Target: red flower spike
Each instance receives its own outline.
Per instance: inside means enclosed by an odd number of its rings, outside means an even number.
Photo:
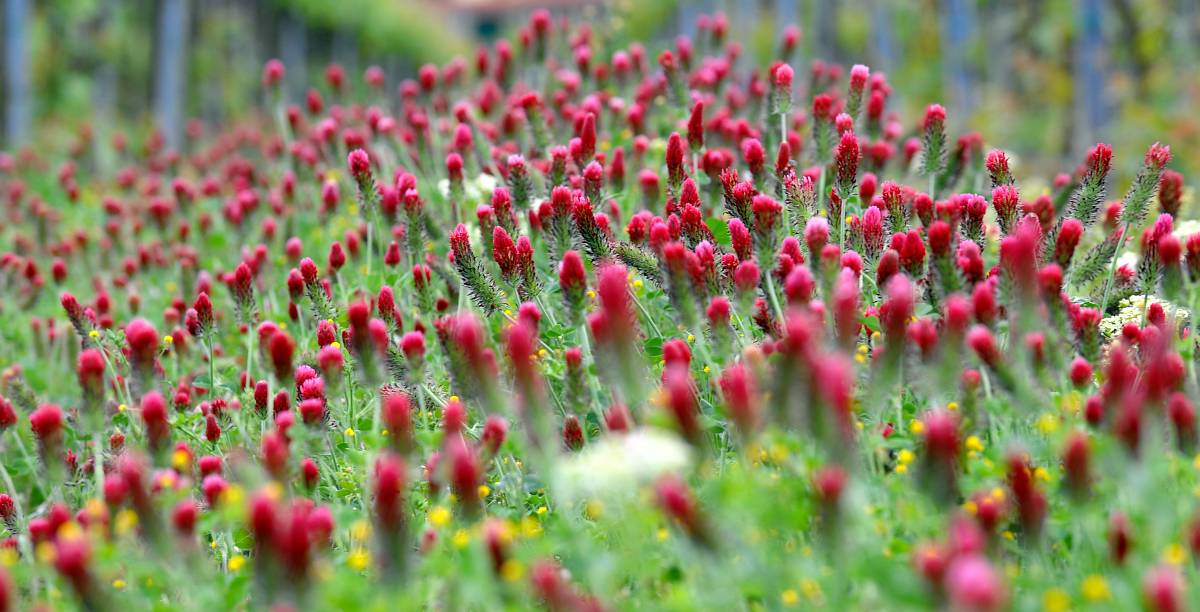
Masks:
[[[969,555],[954,560],[946,570],[945,587],[952,609],[985,612],[994,612],[1004,609],[1006,598],[1004,587],[1000,576],[985,558],[979,555]]]

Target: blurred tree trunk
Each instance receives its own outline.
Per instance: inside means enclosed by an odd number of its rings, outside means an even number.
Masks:
[[[340,64],[345,71],[348,87],[352,86],[357,75],[361,74],[358,67],[359,61],[359,49],[355,34],[347,30],[340,28],[333,33],[331,61]],[[325,84],[323,72],[320,83]]]
[[[168,147],[179,151],[182,144],[184,103],[186,91],[186,66],[189,11],[188,0],[162,0],[160,7],[157,32],[154,97],[154,106],[157,125],[162,132]]]
[[[981,28],[987,53],[987,61],[983,62],[981,79],[994,87],[995,91],[1007,93],[1013,92],[1013,54],[1011,30],[1015,15],[1013,8],[1005,2],[987,2],[983,10],[982,22],[989,26]]]
[[[1067,144],[1068,152],[1073,155],[1105,136],[1108,109],[1104,75],[1105,49],[1102,27],[1102,0],[1079,0],[1078,29],[1079,33],[1075,41],[1073,80],[1075,116],[1078,127],[1073,145]]]
[[[873,0],[870,14],[870,18],[872,35],[870,40],[874,66],[871,67],[873,71],[891,72],[898,64],[896,56],[896,48],[893,33],[894,25],[892,24],[893,14],[890,0]]]
[[[96,106],[92,154],[96,165],[100,172],[110,171],[114,164],[113,150],[108,146],[112,132],[118,121],[118,73],[115,54],[117,0],[101,0],[96,31],[103,49],[96,72],[94,87]]]
[[[696,33],[696,19],[701,13],[706,12],[704,7],[701,2],[681,2],[676,5],[676,27],[675,29],[678,34],[694,38]]]
[[[103,41],[105,53],[100,59],[95,80],[95,91],[96,111],[98,122],[104,125],[112,125],[116,117],[117,97],[117,77],[116,68],[112,54],[112,43],[115,37],[115,18],[116,0],[101,0],[97,20],[97,36]]]
[[[815,45],[815,58],[830,62],[840,62],[842,58],[840,52],[837,28],[839,3],[822,0],[815,0],[815,13],[813,25],[810,31],[815,30],[813,34]]]
[[[305,24],[290,10],[285,12],[280,23],[279,43],[280,47],[280,58],[286,67],[285,86],[286,98],[290,100],[299,100],[306,85],[307,64],[307,45]]]
[[[941,20],[943,45],[943,58],[948,91],[952,109],[957,109],[958,120],[951,120],[962,126],[963,121],[974,109],[974,94],[972,80],[968,65],[975,28],[975,13],[965,0],[942,0],[943,16]]]
[[[1130,65],[1139,89],[1143,87],[1149,71],[1149,59],[1145,57],[1141,50],[1142,27],[1138,19],[1137,9],[1127,0],[1113,0],[1113,5],[1118,15],[1124,44],[1130,59]],[[1096,12],[1103,10],[1097,6]]]
[[[1197,52],[1200,45],[1200,11],[1195,0],[1175,0],[1171,9],[1179,18],[1172,21],[1170,28],[1173,44],[1184,50],[1184,62],[1195,62],[1197,58]]]
[[[775,0],[774,4],[775,26],[774,30],[775,34],[776,46],[782,41],[784,32],[789,26],[798,25],[798,0]]]
[[[5,133],[9,147],[13,148],[25,144],[30,131],[32,115],[31,100],[31,85],[29,55],[29,0],[5,0],[4,26],[5,30],[4,56],[5,62]]]

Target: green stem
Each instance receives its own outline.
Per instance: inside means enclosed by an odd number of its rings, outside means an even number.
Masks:
[[[1105,286],[1100,307],[1100,312],[1102,316],[1106,311],[1111,290],[1113,285],[1119,257],[1120,247],[1124,245],[1127,232],[1129,228],[1129,223],[1123,225],[1121,232],[1118,245],[1111,258],[1109,269],[1106,277]]]
[[[785,320],[784,313],[777,297],[772,273],[768,272],[766,275],[766,289],[770,303],[781,326],[783,325]]]

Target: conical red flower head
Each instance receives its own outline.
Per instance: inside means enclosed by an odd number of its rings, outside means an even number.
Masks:
[[[1062,455],[1062,463],[1067,485],[1075,494],[1084,494],[1088,489],[1091,481],[1090,460],[1090,450],[1087,435],[1082,432],[1073,432],[1068,439]]]
[[[152,368],[156,357],[159,343],[159,336],[153,325],[141,318],[137,318],[128,323],[125,328],[126,340],[130,350],[130,359],[137,368]]]
[[[1145,157],[1145,165],[1159,170],[1163,169],[1170,160],[1171,156],[1170,147],[1156,142],[1148,150]]]
[[[497,453],[507,437],[508,425],[504,418],[496,415],[491,415],[486,419],[480,439],[481,444],[488,454],[493,456]]]
[[[265,63],[262,75],[262,83],[264,87],[269,88],[273,87],[280,83],[285,75],[286,71],[283,62],[276,58],[272,58]]]
[[[979,555],[967,555],[954,560],[946,571],[945,587],[952,609],[982,612],[991,612],[1003,609],[1006,598],[1003,584],[999,575],[985,558]]]
[[[390,453],[384,453],[376,461],[374,469],[375,516],[381,527],[386,530],[393,530],[399,527],[404,519],[404,507],[403,498],[407,484],[407,468],[402,458]]]
[[[657,483],[655,488],[659,507],[670,517],[679,523],[686,530],[690,532],[701,528],[699,512],[694,499],[686,483],[675,476],[669,475],[661,478]]]
[[[687,139],[690,149],[695,153],[704,147],[704,105],[702,101],[697,101],[691,111],[687,125]]]
[[[42,404],[29,415],[29,420],[32,432],[43,445],[61,440],[64,419],[62,409],[56,404]]]
[[[996,149],[989,151],[985,159],[985,165],[995,184],[1006,184],[1011,178],[1010,163],[1006,154],[1003,150]]]
[[[819,500],[826,505],[835,506],[839,503],[848,481],[848,474],[842,467],[834,465],[829,465],[818,468],[813,474],[812,479],[814,490]]]
[[[450,233],[450,243],[451,249],[456,257],[462,257],[471,250],[469,233],[465,224],[458,224],[454,230]]]
[[[1143,594],[1147,609],[1153,612],[1181,612],[1187,608],[1184,597],[1184,585],[1182,576],[1177,568],[1167,565],[1162,565],[1148,571],[1143,581]]]
[[[926,109],[922,124],[923,129],[927,131],[932,130],[942,130],[946,119],[946,111],[944,107],[939,104],[931,104]]]
[[[469,508],[477,505],[479,497],[478,486],[482,483],[483,473],[477,454],[462,437],[454,436],[447,444],[447,454],[446,459],[449,464],[449,478],[451,487],[465,507]]]
[[[759,416],[759,407],[761,400],[758,394],[757,384],[751,371],[744,365],[739,363],[730,366],[722,374],[719,380],[720,389],[727,409],[733,420],[743,435],[750,434],[756,428]]]
[[[1176,216],[1181,208],[1184,191],[1184,178],[1182,174],[1173,170],[1165,170],[1162,174],[1159,185],[1158,197],[1160,208],[1164,213]]]
[[[957,461],[960,450],[960,438],[958,428],[958,421],[951,412],[940,410],[933,410],[926,414],[922,420],[924,426],[923,433],[924,446],[931,459],[950,462]]]
[[[97,395],[103,393],[103,378],[106,367],[102,353],[97,349],[85,349],[78,355],[76,371],[80,387],[87,393]],[[2,425],[2,419],[0,419],[0,425]]]
[[[559,267],[559,283],[564,292],[581,291],[586,288],[586,271],[584,267],[583,261],[579,253],[572,250],[565,252]]]
[[[153,448],[162,448],[169,441],[170,433],[170,425],[168,421],[166,401],[161,394],[156,391],[152,391],[143,396],[141,403],[141,410],[142,418],[146,431],[147,438]]]
[[[268,350],[276,376],[281,381],[288,381],[292,371],[292,363],[295,350],[295,342],[288,333],[281,330],[273,334],[268,341]]]
[[[370,176],[371,170],[370,165],[371,163],[368,155],[363,149],[355,149],[348,154],[347,161],[348,170],[353,177],[357,180],[361,180]]]
[[[1071,363],[1069,371],[1069,376],[1073,384],[1077,387],[1083,387],[1092,381],[1093,371],[1092,366],[1087,360],[1082,357],[1076,357]]]

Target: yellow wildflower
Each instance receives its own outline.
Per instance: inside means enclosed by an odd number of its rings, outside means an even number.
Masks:
[[[1111,593],[1106,580],[1102,575],[1097,574],[1093,574],[1086,577],[1082,582],[1081,589],[1083,597],[1090,602],[1096,602],[1105,601],[1111,598]]]
[[[1045,592],[1042,597],[1042,608],[1047,612],[1065,612],[1070,609],[1070,597],[1064,590],[1055,588]]]
[[[793,606],[797,604],[799,600],[799,596],[796,590],[792,589],[787,589],[781,593],[781,603],[786,606]]]
[[[448,524],[451,518],[451,514],[448,509],[442,506],[436,506],[429,512],[429,520],[432,525],[439,528]]]
[[[364,571],[370,564],[371,558],[369,552],[364,549],[359,549],[350,553],[347,558],[347,566],[356,571]]]

